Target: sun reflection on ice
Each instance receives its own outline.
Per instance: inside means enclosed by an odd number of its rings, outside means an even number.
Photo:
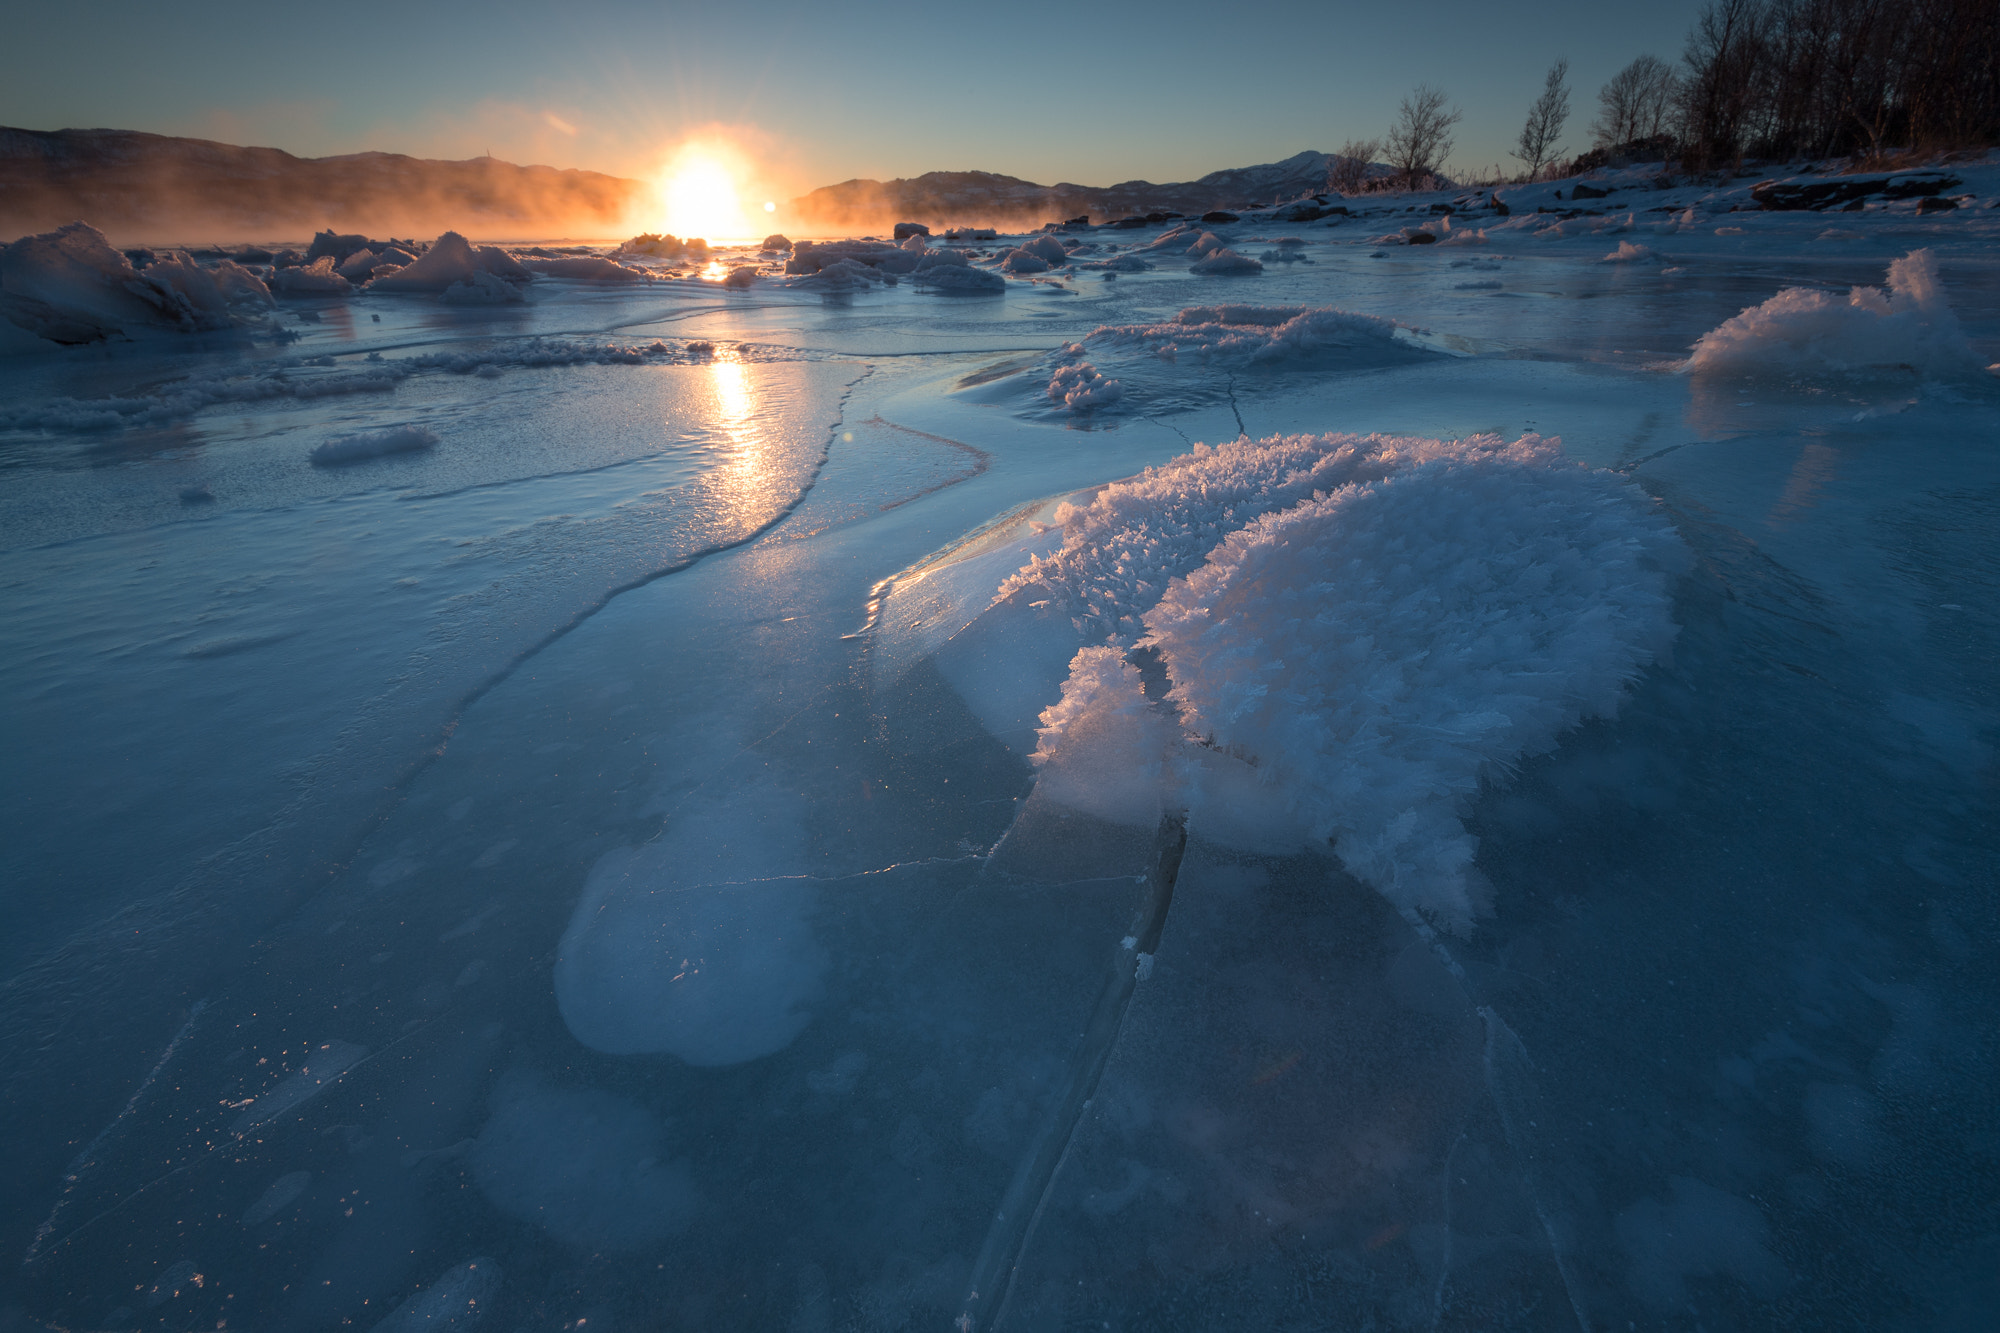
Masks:
[[[758,420],[755,401],[746,363],[735,359],[718,359],[709,364],[710,380],[716,399],[716,421],[732,447],[728,475],[738,486],[761,486],[769,480],[769,448]]]

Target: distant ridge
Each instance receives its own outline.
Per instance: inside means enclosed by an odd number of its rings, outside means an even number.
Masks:
[[[49,229],[71,220],[84,219],[120,240],[173,241],[301,238],[327,226],[344,231],[432,235],[448,226],[494,237],[611,236],[619,233],[643,183],[595,172],[516,165],[487,157],[464,161],[439,161],[375,152],[305,159],[280,150],[112,129],[42,131],[0,127],[0,240]]]
[[[1208,210],[1293,199],[1326,190],[1334,155],[1307,150],[1275,163],[1213,172],[1194,181],[1160,184],[1137,179],[1102,188],[1065,183],[1047,186],[1017,178],[978,171],[937,172],[885,182],[859,179],[821,188],[791,202],[792,215],[812,223],[841,227],[879,226],[884,219],[917,221],[929,224],[976,223],[1030,225],[1088,214],[1094,222],[1157,211],[1197,214]]]
[[[82,219],[121,242],[192,244],[240,240],[301,240],[319,230],[426,236],[451,228],[489,239],[610,238],[630,234],[645,183],[592,171],[517,165],[489,157],[449,162],[374,151],[307,159],[276,149],[113,129],[34,130],[0,126],[0,243]],[[1326,190],[1332,155],[1307,150],[1275,163],[1212,172],[1195,181],[1159,184],[1137,179],[1099,188],[1066,183],[1051,186],[981,171],[936,172],[886,182],[858,179],[817,189],[792,202],[783,224],[805,234],[885,229],[895,221],[1025,227],[1086,214],[1095,222],[1150,212],[1189,213],[1297,198]]]

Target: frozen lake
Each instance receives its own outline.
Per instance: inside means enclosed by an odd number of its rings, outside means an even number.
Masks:
[[[1958,215],[1639,212],[1395,245],[1391,219],[1093,232],[1054,270],[964,295],[916,282],[533,281],[522,304],[463,308],[410,293],[280,299],[287,340],[215,332],[59,349],[8,329],[0,349],[0,692],[7,698],[0,864],[0,1116],[12,1165],[0,1187],[0,1324],[30,1328],[1459,1329],[1984,1328],[2000,1308],[1995,747],[2000,694],[2000,224],[1984,198]],[[1265,264],[1246,277],[1189,271],[1202,232]]]

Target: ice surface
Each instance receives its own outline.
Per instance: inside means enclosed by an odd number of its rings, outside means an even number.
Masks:
[[[685,1230],[694,1219],[697,1201],[685,1166],[667,1158],[660,1121],[635,1104],[602,1091],[549,1088],[531,1076],[516,1073],[505,1079],[495,1092],[493,1113],[466,1156],[472,1177],[489,1200],[504,1213],[541,1229],[560,1242],[584,1251],[634,1251]]]
[[[439,437],[427,428],[405,424],[385,430],[338,438],[316,446],[309,456],[315,466],[338,466],[392,454],[412,452],[431,448],[437,444]]]
[[[501,1288],[503,1276],[499,1263],[483,1255],[469,1260],[439,1275],[432,1283],[403,1301],[374,1327],[375,1333],[413,1333],[433,1329],[471,1328],[483,1323]]]
[[[304,1192],[312,1177],[309,1171],[295,1171],[278,1178],[244,1211],[241,1220],[245,1226],[257,1226],[274,1218],[295,1202]]]
[[[1872,193],[1839,220],[1759,207],[1753,181],[1607,172],[1602,199],[1534,187],[1349,198],[1346,216],[1064,233],[1067,272],[1006,282],[999,257],[1035,234],[918,248],[841,242],[794,285],[748,245],[688,250],[466,243],[456,283],[524,298],[469,306],[378,286],[418,254],[347,236],[378,288],[266,301],[244,251],[93,251],[59,295],[105,341],[68,349],[8,322],[0,337],[0,596],[11,796],[0,814],[0,1086],[22,1258],[0,1275],[0,1306],[48,1326],[329,1328],[478,1319],[481,1327],[1007,1328],[1975,1328],[1994,1302],[1992,936],[1995,385],[1988,375],[1902,369],[1958,337],[1978,366],[2000,360],[1998,167],[1968,158],[1949,213]],[[1209,230],[1221,249],[1283,255],[1234,306],[1184,253]],[[312,467],[315,446],[405,428],[439,444],[347,467]],[[1742,311],[1763,367],[1671,372]],[[527,281],[512,265],[586,258],[648,270],[647,282]],[[755,267],[748,297],[709,276]],[[944,300],[954,280],[1008,299]]]
[[[1220,305],[1185,308],[1166,324],[1103,326],[1090,333],[1087,344],[1138,345],[1170,360],[1189,353],[1206,360],[1265,363],[1360,343],[1391,344],[1399,326],[1392,321],[1326,307]]]
[[[813,887],[802,878],[801,807],[781,789],[766,787],[731,792],[726,802],[697,802],[654,844],[611,852],[594,868],[560,947],[555,974],[558,1001],[571,1032],[593,1049],[615,1054],[667,1052],[700,1067],[739,1064],[784,1049],[805,1026],[822,991],[827,958],[812,934]]]

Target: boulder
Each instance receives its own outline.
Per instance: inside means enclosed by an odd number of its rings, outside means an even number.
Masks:
[[[894,223],[893,237],[898,243],[913,237],[927,237],[931,235],[930,229],[924,224],[906,221]]]
[[[788,238],[781,234],[774,233],[766,237],[759,248],[763,252],[771,253],[789,251],[793,248],[792,243]]]
[[[1597,199],[1607,197],[1613,190],[1595,187],[1583,182],[1578,182],[1571,191],[1570,198],[1574,200]]]
[[[1223,210],[1212,210],[1202,215],[1200,220],[1206,224],[1217,224],[1234,223],[1240,221],[1239,215]]]
[[[1959,206],[1954,200],[1943,197],[1933,196],[1923,198],[1919,205],[1917,210],[1919,214],[1924,214],[1954,210]]]
[[[1821,210],[1840,205],[1852,207],[1869,195],[1879,194],[1888,200],[1936,196],[1960,183],[1955,176],[1936,174],[1925,175],[1845,177],[1827,180],[1766,180],[1752,187],[1751,198],[1762,208],[1769,211]]]

